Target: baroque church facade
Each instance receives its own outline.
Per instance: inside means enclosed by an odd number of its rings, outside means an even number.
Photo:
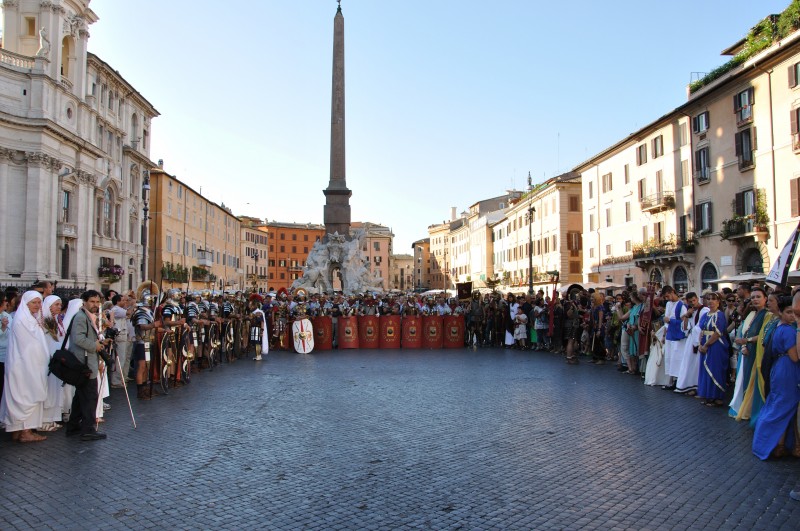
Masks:
[[[134,288],[147,274],[142,240],[146,208],[149,169],[156,166],[150,159],[151,121],[160,114],[129,82],[98,56],[88,52],[89,27],[99,19],[89,7],[90,0],[2,0],[3,32],[0,53],[0,224],[0,284],[26,283],[42,279],[78,287],[84,284],[121,289]]]

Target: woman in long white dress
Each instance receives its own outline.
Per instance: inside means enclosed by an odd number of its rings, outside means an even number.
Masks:
[[[651,331],[651,335],[652,339],[645,372],[645,385],[658,386],[670,385],[670,378],[666,373],[664,359],[664,346],[665,336],[667,328],[661,320],[657,319],[653,321],[653,326],[658,328]]]
[[[12,440],[24,443],[46,440],[45,436],[32,432],[42,426],[44,403],[47,397],[47,377],[49,358],[44,331],[41,325],[41,316],[42,296],[38,292],[28,291],[23,296],[12,323],[5,368],[4,392],[0,405],[0,422],[4,425],[6,432],[12,433]]]
[[[48,348],[48,354],[50,358],[62,345],[65,335],[65,330],[58,318],[61,311],[62,302],[59,296],[51,295],[44,299],[42,309],[43,321]],[[44,406],[43,419],[43,424],[39,431],[54,431],[61,427],[63,404],[62,382],[51,372],[48,376],[48,391]]]

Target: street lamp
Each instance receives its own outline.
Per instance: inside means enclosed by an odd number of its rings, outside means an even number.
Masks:
[[[529,229],[529,250],[528,254],[529,262],[528,274],[529,284],[528,294],[532,296],[534,292],[533,284],[532,265],[532,253],[533,249],[532,244],[532,233],[533,215],[536,211],[531,201],[529,205],[527,212],[527,221]]]
[[[148,277],[147,263],[148,237],[149,201],[149,193],[151,188],[150,183],[150,174],[149,170],[143,170],[142,198],[143,202],[143,213],[142,236],[141,238],[143,251],[143,255],[141,267],[142,282],[146,281]]]

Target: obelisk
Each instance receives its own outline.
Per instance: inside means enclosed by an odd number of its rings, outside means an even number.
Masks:
[[[339,0],[339,4],[334,21],[331,129],[330,176],[328,188],[323,191],[326,197],[326,203],[324,209],[324,222],[327,234],[337,233],[349,239],[351,212],[349,202],[352,192],[347,188],[346,181],[345,148],[345,85],[344,62],[344,20]]]

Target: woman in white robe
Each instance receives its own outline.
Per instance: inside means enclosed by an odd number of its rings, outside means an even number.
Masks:
[[[12,433],[12,440],[25,443],[45,440],[46,437],[31,431],[42,427],[44,404],[47,397],[47,377],[49,358],[44,331],[40,323],[41,317],[42,296],[38,292],[28,291],[23,295],[12,324],[5,369],[4,392],[0,406],[0,421],[4,426],[6,431]]]
[[[65,329],[58,319],[61,311],[62,302],[59,296],[51,295],[44,299],[42,310],[44,322],[45,336],[48,346],[48,354],[51,359],[56,350],[61,348],[65,335]],[[62,389],[62,382],[51,372],[48,376],[48,391],[44,406],[43,419],[43,424],[39,431],[54,431],[61,427],[64,395]]]
[[[658,320],[653,321],[654,326],[660,326],[657,330],[651,331],[652,339],[649,355],[646,367],[644,385],[661,386],[669,385],[671,377],[666,372],[664,345],[667,326]]]

